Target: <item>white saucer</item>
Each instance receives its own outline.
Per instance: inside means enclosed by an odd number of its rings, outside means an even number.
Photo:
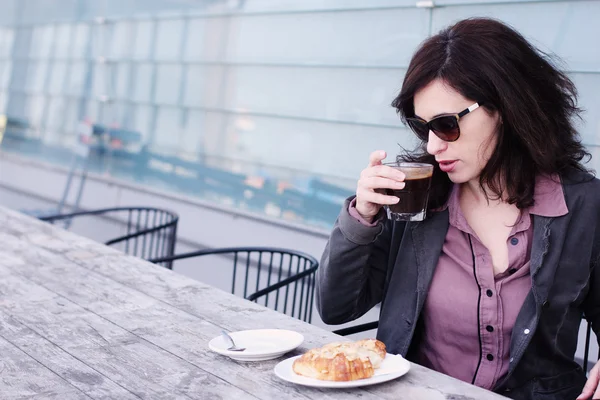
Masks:
[[[233,332],[229,333],[238,347],[245,347],[246,350],[239,352],[227,350],[228,345],[222,336],[218,336],[212,339],[209,343],[209,348],[213,351],[239,361],[262,361],[277,358],[293,350],[302,344],[304,339],[303,335],[294,331],[278,329],[260,329],[258,330],[249,330]]]
[[[410,363],[400,355],[395,355],[387,353],[386,357],[379,368],[375,370],[374,376],[370,378],[351,381],[327,381],[310,378],[299,375],[294,372],[292,367],[293,361],[301,356],[292,357],[278,363],[274,369],[274,373],[280,378],[286,381],[300,385],[324,388],[348,388],[372,385],[392,380],[397,378],[407,373],[410,369]]]

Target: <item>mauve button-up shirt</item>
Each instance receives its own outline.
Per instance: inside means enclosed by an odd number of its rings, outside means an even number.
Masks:
[[[507,241],[509,261],[508,269],[504,273],[494,276],[492,261],[489,251],[479,240],[468,224],[460,208],[459,199],[460,186],[455,185],[445,207],[449,212],[449,228],[421,316],[424,328],[417,354],[417,361],[424,366],[490,390],[508,372],[509,362],[510,340],[517,316],[531,287],[529,261],[533,229],[531,214],[549,217],[557,217],[567,214],[568,210],[559,178],[540,176],[536,182],[533,206],[523,210]],[[349,207],[349,213],[365,225],[373,226],[377,222],[369,223],[362,219],[354,207],[354,200]],[[516,334],[529,335],[527,330]]]
[[[491,389],[505,376],[509,368],[510,342],[517,316],[532,286],[529,264],[533,228],[531,214],[549,217],[558,217],[568,212],[561,184],[557,177],[539,177],[536,183],[533,206],[522,211],[507,240],[509,263],[507,271],[495,276],[490,252],[479,240],[462,213],[459,202],[460,187],[455,185],[447,203],[449,214],[449,228],[422,313],[424,327],[422,340],[417,352],[418,362],[427,367],[484,388]],[[526,330],[515,334],[526,335],[530,333]]]

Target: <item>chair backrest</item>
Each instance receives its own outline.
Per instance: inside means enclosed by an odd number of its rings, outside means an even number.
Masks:
[[[119,234],[104,241],[105,244],[119,249],[128,254],[148,260],[158,258],[172,256],[174,253],[177,235],[178,216],[174,213],[163,209],[144,207],[120,207],[46,216],[39,219],[52,223],[59,221],[70,221],[87,217],[101,217],[116,222],[119,226]],[[159,264],[170,269],[173,261],[166,261]]]
[[[591,347],[591,339],[592,327],[590,322],[587,322],[586,335],[583,363],[582,364],[584,371],[588,372],[596,363],[600,358],[600,350],[598,354],[598,358],[591,360],[591,365],[589,365],[589,355]]]
[[[318,261],[313,257],[307,254],[293,250],[276,248],[258,247],[233,247],[225,248],[206,249],[159,259],[149,260],[153,262],[162,262],[193,258],[202,256],[219,255],[219,260],[206,260],[207,269],[207,273],[219,269],[218,265],[231,266],[231,277],[230,292],[306,322],[311,323],[315,288],[315,274],[318,267]]]

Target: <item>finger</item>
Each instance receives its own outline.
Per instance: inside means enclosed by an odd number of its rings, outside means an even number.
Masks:
[[[371,191],[367,190],[357,190],[357,200],[359,197],[361,201],[381,205],[391,205],[399,203],[399,198],[395,196],[391,196]]]
[[[592,395],[592,399],[600,399],[600,387],[597,387],[595,391],[593,397]]]
[[[377,176],[372,176],[359,181],[358,185],[368,190],[381,189],[389,189],[400,190],[405,187],[405,183],[394,179],[385,178]]]
[[[386,158],[386,152],[382,150],[378,150],[371,153],[369,158],[369,162],[368,166],[372,166],[381,164],[381,161]]]
[[[590,399],[596,390],[598,386],[599,380],[599,375],[598,364],[595,365],[590,372],[589,377],[583,389],[581,394],[576,398],[579,400]]]
[[[594,382],[593,384],[593,379],[590,375],[590,377],[587,381],[581,393],[577,398],[576,400],[586,400],[590,399],[594,391],[595,387]]]
[[[405,173],[397,169],[384,165],[376,165],[378,166],[373,166],[364,170],[362,176],[366,178],[377,176],[391,179],[399,181],[405,181]]]

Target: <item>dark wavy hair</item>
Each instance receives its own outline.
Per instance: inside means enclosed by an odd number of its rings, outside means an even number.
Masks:
[[[501,117],[502,124],[498,127],[496,148],[480,176],[480,185],[492,192],[489,197],[503,198],[522,209],[533,205],[535,180],[537,174],[562,174],[573,169],[587,171],[582,163],[582,159],[591,157],[581,143],[572,120],[582,112],[577,105],[577,89],[566,74],[556,67],[557,58],[542,52],[530,44],[521,34],[499,21],[486,18],[471,18],[459,22],[424,41],[412,57],[399,94],[392,103],[405,124],[407,117],[414,116],[414,94],[435,79],[440,79],[468,99],[481,103],[487,112],[497,111]],[[416,152],[400,154],[398,160],[430,163],[435,166],[430,201],[430,208],[440,207],[447,199],[452,184],[447,175],[441,171],[433,156],[426,153],[426,143],[421,143]]]

